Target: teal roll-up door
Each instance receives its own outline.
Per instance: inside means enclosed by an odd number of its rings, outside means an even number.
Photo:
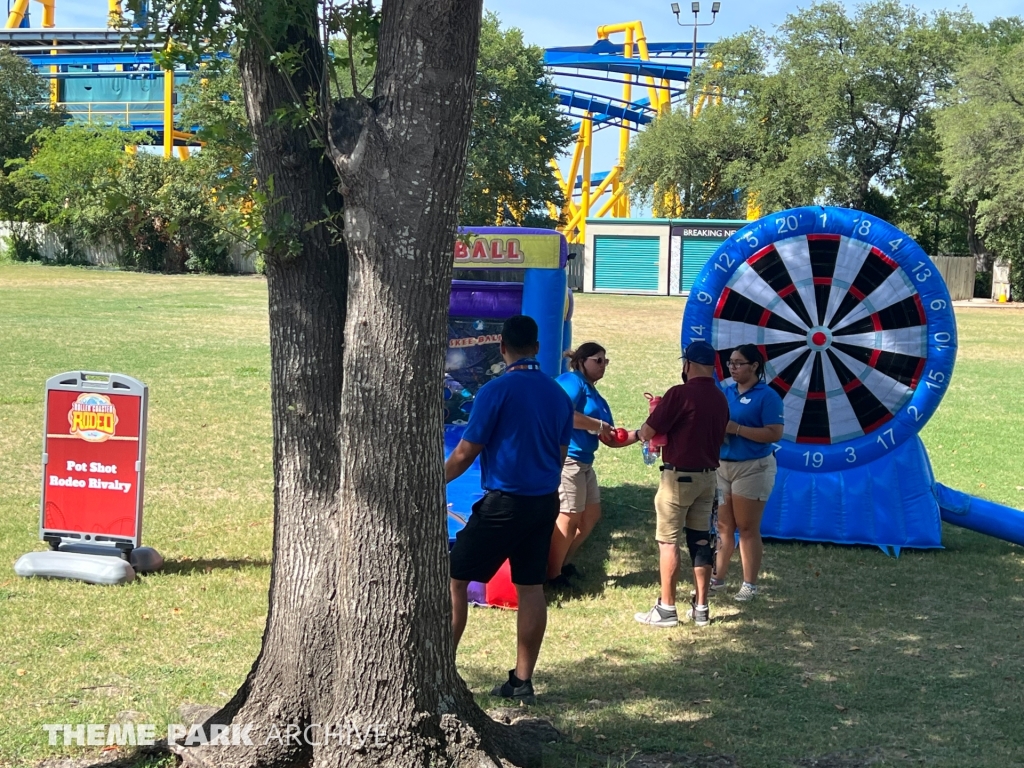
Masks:
[[[657,292],[659,286],[660,236],[596,235],[594,239],[594,290],[611,290]]]
[[[682,260],[680,274],[680,291],[689,291],[704,266],[724,240],[713,239],[684,239],[682,243]]]

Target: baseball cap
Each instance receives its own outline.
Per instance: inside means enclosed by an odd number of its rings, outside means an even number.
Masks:
[[[686,347],[682,359],[687,360],[693,363],[703,365],[714,365],[716,357],[716,353],[713,347],[705,341],[698,340],[692,342]]]

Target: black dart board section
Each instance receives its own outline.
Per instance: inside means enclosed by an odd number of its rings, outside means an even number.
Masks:
[[[788,473],[819,477],[809,484],[847,495],[869,464],[874,477],[908,459],[907,441],[920,446],[917,434],[936,409],[949,382],[956,354],[956,328],[948,291],[936,267],[912,238],[881,219],[859,211],[829,207],[804,207],[769,215],[737,232],[716,251],[695,281],[686,305],[681,338],[683,347],[698,338],[710,342],[718,352],[717,376],[726,384],[731,383],[724,363],[737,344],[756,343],[765,357],[767,381],[784,400],[785,433],[776,450],[780,482],[795,483]],[[930,484],[930,468],[921,446],[919,460],[926,470],[919,483]],[[796,538],[842,540],[832,535]],[[804,488],[800,504],[811,503]]]

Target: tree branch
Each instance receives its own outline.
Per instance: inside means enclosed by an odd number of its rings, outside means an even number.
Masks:
[[[361,95],[359,91],[357,79],[357,74],[354,57],[354,50],[351,33],[346,35],[346,40],[349,56],[349,69],[351,81],[353,97],[357,98]]]
[[[376,124],[375,113],[367,99],[358,97],[340,99],[334,104],[327,132],[327,152],[341,180],[343,193],[352,185],[362,166],[366,153],[370,132]]]

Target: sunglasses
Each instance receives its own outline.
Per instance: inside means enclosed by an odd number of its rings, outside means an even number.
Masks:
[[[590,357],[585,359],[593,361],[599,365],[605,365],[610,363],[610,358],[606,357],[598,356]]]

